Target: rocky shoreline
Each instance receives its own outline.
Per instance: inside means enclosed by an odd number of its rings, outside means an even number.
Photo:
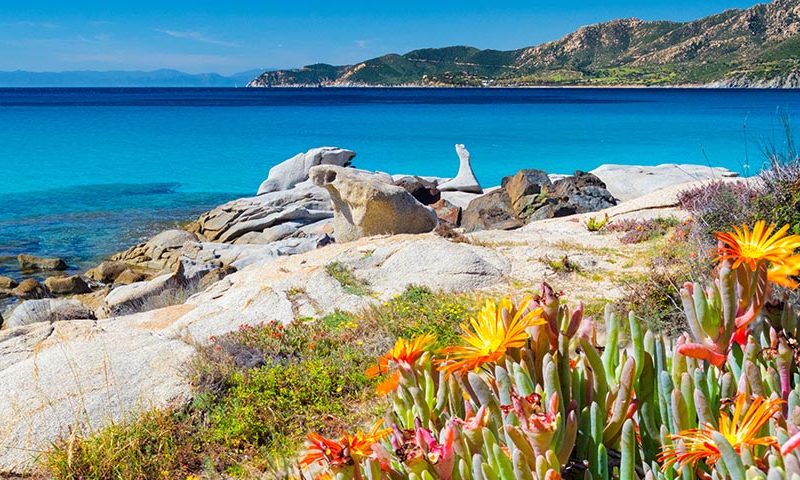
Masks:
[[[0,277],[0,294],[17,298],[16,305],[2,313],[3,324],[0,333],[0,446],[0,473],[26,473],[31,465],[30,449],[42,448],[77,422],[94,428],[145,406],[186,400],[191,390],[179,371],[198,345],[247,323],[318,316],[336,309],[352,311],[402,291],[410,283],[448,291],[489,288],[514,277],[533,277],[542,273],[528,265],[518,265],[504,253],[465,240],[470,234],[484,242],[531,242],[532,235],[546,244],[560,235],[564,240],[593,242],[580,220],[599,211],[615,216],[675,207],[675,188],[688,182],[733,177],[735,172],[685,164],[650,167],[607,165],[592,171],[557,176],[538,170],[522,170],[504,179],[500,186],[484,189],[472,171],[467,147],[456,145],[460,167],[451,179],[369,172],[349,166],[356,152],[336,147],[315,148],[295,156],[272,168],[254,196],[235,200],[208,211],[181,230],[169,230],[112,257],[80,275],[58,276],[66,266],[62,260],[20,256],[20,269],[50,275],[42,284],[31,278],[20,282]],[[324,266],[334,261],[349,266],[379,293],[375,298],[351,295],[326,273]],[[513,253],[528,259],[539,246]]]

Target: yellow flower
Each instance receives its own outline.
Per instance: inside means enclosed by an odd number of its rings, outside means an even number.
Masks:
[[[497,302],[488,300],[478,314],[477,319],[472,318],[469,325],[461,324],[463,332],[461,336],[464,345],[449,347],[441,352],[447,357],[440,363],[440,367],[446,374],[463,373],[476,370],[485,364],[499,360],[509,349],[523,347],[529,336],[526,330],[530,326],[542,325],[546,323],[542,316],[542,308],[532,308],[532,298],[526,298],[517,306],[510,299],[505,298]]]
[[[800,273],[800,255],[794,255],[795,251],[800,247],[800,235],[786,235],[789,229],[789,224],[775,232],[776,225],[772,224],[767,228],[765,221],[758,221],[751,232],[747,225],[733,227],[734,232],[716,232],[715,237],[724,244],[719,248],[718,261],[729,260],[733,262],[732,268],[736,269],[741,265],[746,265],[752,272],[756,272],[760,264],[765,263],[771,264],[769,278],[776,283],[794,288],[797,284],[791,277]]]
[[[747,396],[740,394],[736,398],[732,417],[724,412],[720,412],[719,423],[719,431],[731,445],[737,453],[741,453],[743,446],[777,446],[777,438],[770,436],[759,436],[760,431],[773,415],[781,410],[783,401],[779,399],[766,399],[760,396],[754,398],[752,403],[747,410],[743,412]],[[685,430],[670,436],[673,442],[681,442],[663,446],[659,459],[663,463],[662,472],[667,470],[676,463],[680,465],[679,470],[688,465],[694,466],[701,459],[708,465],[712,465],[720,459],[720,452],[715,443],[712,436],[715,430],[711,425],[706,424],[701,428]]]

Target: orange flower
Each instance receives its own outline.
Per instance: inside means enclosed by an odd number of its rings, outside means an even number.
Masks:
[[[743,446],[777,446],[777,438],[770,436],[759,436],[762,428],[769,420],[774,415],[781,410],[783,401],[779,399],[766,399],[760,396],[754,398],[752,403],[747,410],[743,411],[747,397],[741,394],[736,397],[732,418],[725,412],[720,412],[719,423],[719,431],[731,445],[737,453],[741,453]],[[708,465],[712,465],[720,459],[720,452],[715,443],[712,435],[715,430],[711,425],[707,424],[700,428],[686,430],[670,436],[673,442],[681,442],[664,446],[658,460],[664,463],[661,471],[665,471],[675,464],[680,464],[679,470],[688,464],[693,466],[702,459]]]
[[[377,364],[370,367],[365,372],[368,378],[373,378],[389,372],[392,362],[402,368],[410,369],[415,362],[436,342],[436,336],[428,334],[416,337],[411,342],[399,337],[392,349],[378,359]],[[400,379],[400,375],[399,371],[394,371],[390,377],[378,385],[376,389],[380,395],[387,395],[396,389],[399,384]]]
[[[335,468],[350,465],[372,455],[372,447],[390,433],[392,429],[381,429],[381,421],[378,421],[369,433],[365,433],[360,430],[354,434],[345,433],[338,442],[315,433],[307,435],[307,448],[299,462],[300,467],[307,467],[315,463],[321,464],[326,463],[328,467]]]
[[[463,332],[461,338],[465,345],[449,347],[441,352],[447,357],[440,363],[440,367],[446,374],[463,373],[476,370],[485,364],[498,361],[509,349],[523,347],[529,336],[526,328],[547,323],[542,316],[542,308],[531,308],[532,298],[526,298],[517,306],[509,299],[505,298],[497,302],[488,300],[476,318],[470,319],[470,325],[461,324]]]
[[[789,224],[775,232],[776,225],[772,224],[767,228],[765,221],[757,221],[751,233],[747,225],[733,227],[734,232],[718,232],[714,235],[722,243],[717,257],[719,261],[729,260],[733,262],[732,269],[736,269],[741,265],[747,265],[751,272],[756,272],[759,264],[763,262],[769,262],[775,270],[773,278],[779,280],[785,279],[800,272],[800,257],[793,254],[800,246],[800,235],[786,235],[789,229]]]

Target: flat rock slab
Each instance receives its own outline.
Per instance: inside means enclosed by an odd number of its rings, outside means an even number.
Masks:
[[[689,182],[737,177],[739,173],[723,168],[689,164],[664,164],[656,166],[637,166],[606,164],[590,172],[600,178],[614,197],[620,200],[625,201],[646,195],[658,189]]]

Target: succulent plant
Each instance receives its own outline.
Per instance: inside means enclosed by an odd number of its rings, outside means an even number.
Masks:
[[[508,298],[486,303],[477,317],[464,325],[463,344],[434,353],[432,338],[403,339],[370,370],[370,375],[390,375],[380,388],[389,394],[391,409],[374,429],[335,441],[313,434],[301,463],[306,476],[332,475],[336,479],[549,480],[562,478],[623,479],[766,478],[800,478],[800,381],[796,337],[799,319],[790,306],[766,302],[772,277],[786,283],[800,272],[800,259],[793,253],[800,245],[800,238],[758,224],[751,233],[748,228],[723,236],[717,280],[710,285],[686,284],[681,293],[689,332],[674,340],[645,329],[632,312],[625,323],[608,307],[602,318],[606,341],[598,345],[595,321],[585,317],[582,305],[570,309],[549,285],[543,283],[540,294],[515,303]]]

